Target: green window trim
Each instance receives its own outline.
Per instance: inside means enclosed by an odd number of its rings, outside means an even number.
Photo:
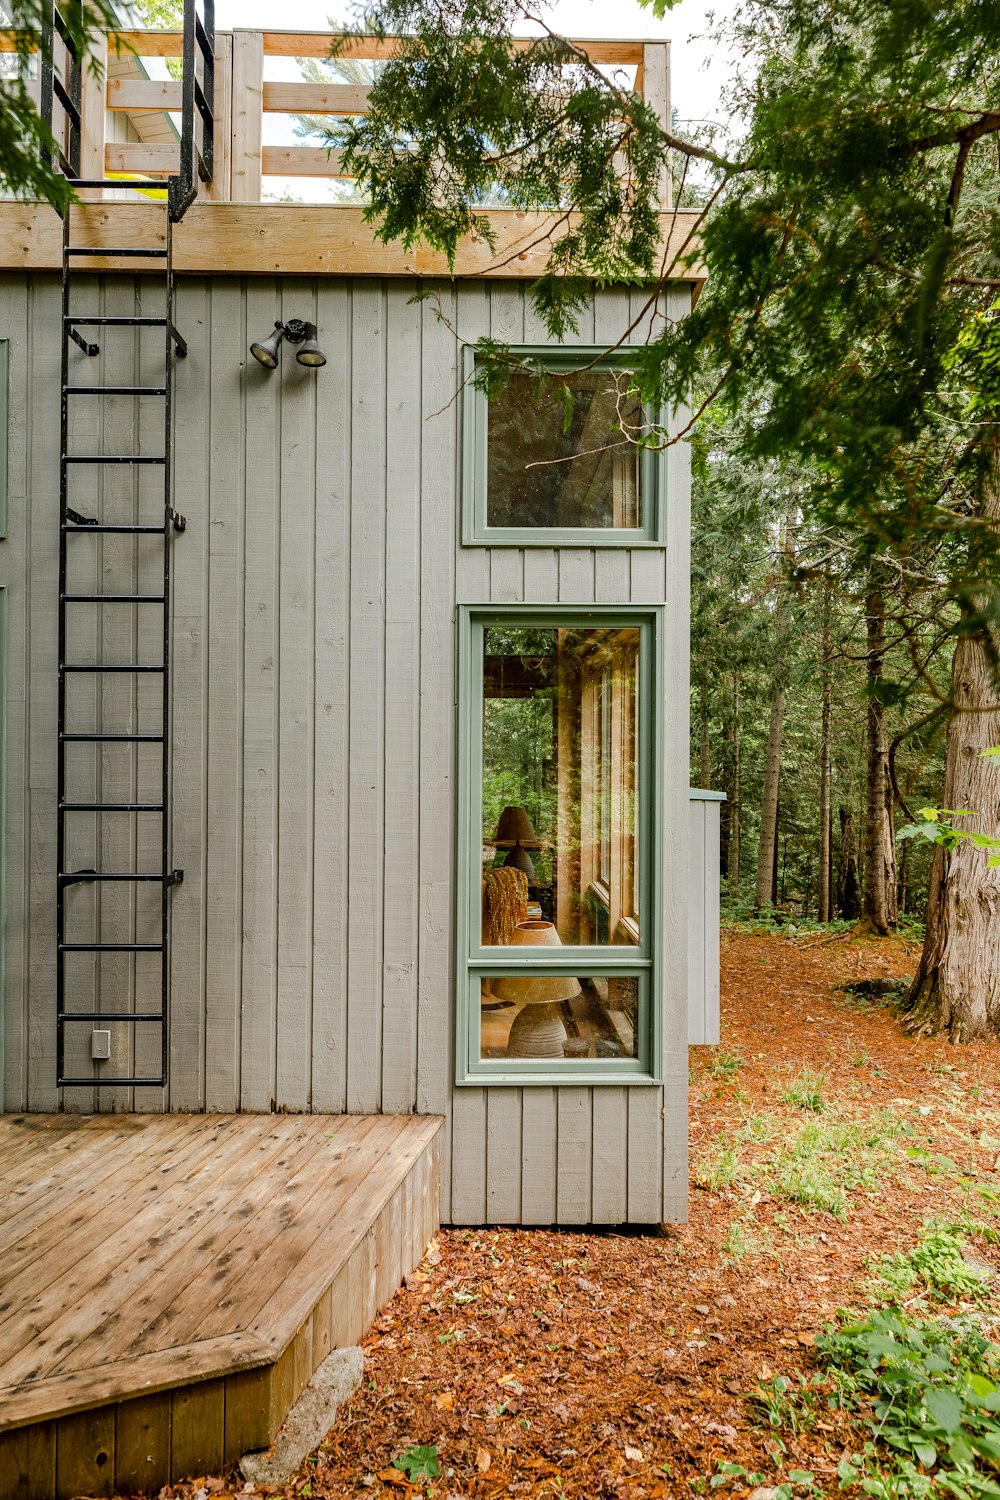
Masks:
[[[464,349],[462,483],[462,542],[464,546],[535,547],[663,548],[665,541],[665,509],[667,501],[667,452],[645,449],[642,456],[642,487],[645,497],[643,526],[635,528],[498,527],[487,524],[487,397],[473,385],[476,361],[476,348],[467,345]],[[537,360],[552,370],[573,369],[593,363],[597,369],[626,369],[633,346],[623,346],[608,354],[606,346],[515,345],[510,351],[517,356]],[[648,413],[648,420],[660,426],[666,426],[666,412]]]
[[[663,870],[665,829],[664,746],[664,605],[573,605],[559,604],[459,604],[458,695],[456,985],[456,1086],[660,1085],[663,1081],[663,988],[665,927]],[[645,912],[639,946],[567,945],[552,949],[483,947],[481,941],[483,638],[486,627],[505,624],[523,628],[637,626],[640,631],[640,700],[642,704],[636,772],[643,815],[639,843],[641,910]],[[482,1058],[479,1054],[479,986],[482,978],[511,974],[603,978],[636,978],[638,984],[637,1057],[627,1058],[546,1060],[525,1058]]]

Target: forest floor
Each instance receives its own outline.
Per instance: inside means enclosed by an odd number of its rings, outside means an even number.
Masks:
[[[839,986],[912,974],[918,949],[899,941],[726,932],[723,938],[722,1046],[691,1049],[691,1219],[657,1234],[500,1229],[443,1231],[365,1340],[365,1378],[328,1438],[287,1485],[271,1492],[213,1479],[168,1487],[163,1496],[250,1494],[326,1497],[662,1497],[714,1491],[723,1496],[837,1494],[847,1455],[861,1451],[867,1434],[860,1416],[831,1408],[831,1379],[819,1371],[814,1338],[845,1309],[868,1309],[894,1300],[915,1316],[937,1303],[990,1320],[991,1265],[1000,1263],[1000,1102],[996,1044],[965,1046],[908,1037],[890,1003],[860,999]],[[868,1493],[920,1495],[930,1483],[921,1473],[911,1486]]]

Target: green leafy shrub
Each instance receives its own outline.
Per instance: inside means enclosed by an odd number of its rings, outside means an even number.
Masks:
[[[982,1302],[986,1296],[987,1284],[982,1275],[965,1263],[962,1252],[966,1244],[965,1234],[954,1225],[929,1220],[913,1249],[884,1256],[870,1265],[874,1275],[867,1286],[874,1301],[896,1305],[917,1300],[920,1306],[940,1306],[963,1300]]]

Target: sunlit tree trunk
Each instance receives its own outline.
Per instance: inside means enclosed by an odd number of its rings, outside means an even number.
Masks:
[[[740,730],[740,684],[738,676],[733,679],[733,696],[731,744],[731,773],[729,793],[729,827],[728,872],[730,889],[734,891],[738,889],[741,876],[741,753]]]
[[[885,708],[879,692],[884,676],[885,638],[885,600],[881,587],[874,583],[869,587],[866,603],[868,700],[866,752],[867,762],[864,843],[864,885],[861,918],[864,925],[880,935],[893,931],[898,919],[892,789],[888,771],[888,735]]]
[[[823,681],[820,748],[819,829],[820,833],[817,902],[817,916],[820,923],[828,923],[832,917],[830,880],[831,868],[831,754],[832,686],[830,668],[830,637],[829,592],[827,585],[824,595],[822,646]]]
[[[783,577],[779,583],[775,614],[773,682],[761,806],[760,834],[755,881],[755,908],[760,909],[772,902],[776,881],[778,806],[789,650],[790,598],[787,581]],[[787,555],[791,549],[796,516],[795,509],[789,511],[783,523],[781,540],[782,552]]]

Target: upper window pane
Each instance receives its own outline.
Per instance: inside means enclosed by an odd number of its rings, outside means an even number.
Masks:
[[[641,405],[630,387],[629,370],[600,368],[551,373],[538,379],[528,374],[516,374],[503,392],[487,402],[487,525],[491,528],[620,529],[638,531],[643,525],[642,450],[636,445],[644,424]]]
[[[483,946],[640,944],[638,867],[639,783],[637,772],[640,630],[635,626],[523,629],[511,624],[484,630],[482,748]]]
[[[663,545],[665,450],[643,442],[652,428],[661,429],[665,414],[644,406],[634,390],[636,352],[587,347],[545,349],[523,346],[510,352],[525,363],[500,391],[489,397],[475,384],[476,351],[467,347],[464,405],[463,541],[467,545],[534,547],[569,546],[629,547]]]

